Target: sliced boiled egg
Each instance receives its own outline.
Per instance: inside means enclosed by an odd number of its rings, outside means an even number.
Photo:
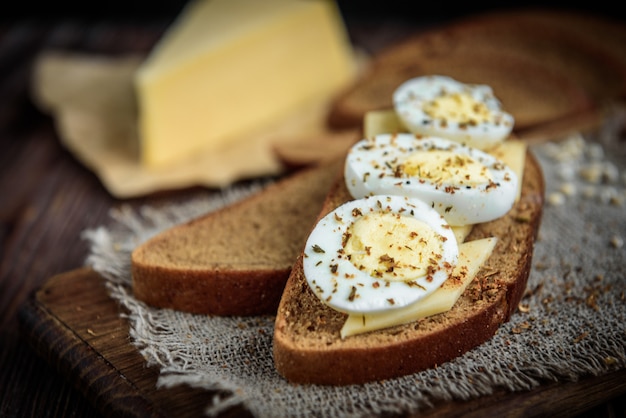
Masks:
[[[509,136],[515,123],[512,115],[503,111],[500,101],[496,98],[490,86],[461,83],[447,76],[433,75],[410,79],[400,85],[393,94],[394,107],[399,118],[409,131],[417,134],[444,137],[483,150],[489,149]]]
[[[362,140],[353,145],[347,155],[344,173],[347,188],[355,199],[382,194],[419,198],[445,218],[448,224],[455,226],[473,224],[494,220],[506,214],[512,207],[516,199],[518,178],[512,169],[492,155],[478,149],[472,148],[447,139],[432,137],[422,137],[406,133],[396,134],[382,134]]]
[[[307,283],[320,300],[336,310],[348,313],[374,313],[407,306],[429,295],[442,285],[452,272],[458,260],[458,245],[452,229],[440,214],[421,200],[402,196],[377,195],[354,200],[342,204],[319,221],[308,238],[304,249],[303,268]]]

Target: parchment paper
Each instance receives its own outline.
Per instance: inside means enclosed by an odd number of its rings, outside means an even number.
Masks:
[[[325,125],[326,102],[312,103],[294,111],[282,120],[262,131],[233,142],[217,151],[207,151],[179,164],[158,169],[147,169],[139,163],[139,136],[137,128],[137,107],[132,77],[144,57],[138,56],[102,56],[61,51],[47,51],[39,57],[34,67],[32,86],[32,98],[40,108],[53,116],[60,140],[84,165],[95,173],[113,196],[121,198],[135,197],[158,191],[199,185],[216,188],[226,187],[239,180],[281,174],[286,167],[274,148],[289,150],[292,144],[296,149],[315,146],[319,151],[326,148],[317,141],[329,133]]]

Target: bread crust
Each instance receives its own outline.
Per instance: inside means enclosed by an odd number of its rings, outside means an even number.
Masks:
[[[531,152],[527,151],[521,197],[508,214],[497,220],[475,226],[467,240],[491,236],[498,236],[496,248],[477,276],[450,311],[411,323],[342,339],[338,335],[346,316],[320,303],[307,284],[302,269],[302,254],[298,259],[290,275],[278,309],[274,333],[273,353],[276,370],[290,382],[330,385],[359,384],[402,376],[437,366],[453,359],[488,340],[516,309],[524,292],[531,266],[533,248],[542,215],[545,187],[541,168]],[[351,199],[340,175],[326,199],[319,219],[343,202]]]
[[[134,296],[151,306],[201,314],[231,316],[274,315],[291,269],[321,208],[341,160],[334,160],[298,171],[268,186],[258,193],[234,204],[165,230],[138,246],[131,254],[131,270]]]
[[[195,271],[145,264],[136,257],[131,266],[133,280],[133,290],[135,297],[152,306],[171,309],[193,313],[223,316],[249,316],[275,313],[286,281],[290,272],[291,268],[261,270],[257,269],[238,270],[222,269],[217,268],[213,270],[205,269]]]

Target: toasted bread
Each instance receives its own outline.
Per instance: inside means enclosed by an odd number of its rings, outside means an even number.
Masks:
[[[488,260],[451,310],[413,322],[342,339],[339,333],[347,316],[320,302],[308,285],[303,273],[303,259],[300,255],[289,277],[278,309],[273,340],[273,356],[277,371],[291,382],[333,385],[357,384],[402,376],[433,367],[457,357],[492,337],[500,325],[511,318],[524,292],[531,266],[532,253],[542,213],[544,194],[544,182],[540,166],[531,153],[527,152],[520,197],[513,208],[503,217],[491,222],[475,225],[467,240],[497,236],[497,245]],[[352,199],[345,185],[342,173],[338,171],[338,176],[325,201],[318,220],[341,204]]]
[[[167,229],[138,246],[132,253],[131,264],[134,296],[152,306],[202,314],[243,316],[275,313],[286,280],[310,229],[315,221],[339,163],[331,162],[302,170],[270,185],[258,193],[235,204]]]

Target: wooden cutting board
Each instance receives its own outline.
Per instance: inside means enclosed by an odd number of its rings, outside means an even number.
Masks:
[[[20,324],[36,351],[78,388],[104,416],[117,417],[202,417],[202,409],[211,398],[211,393],[182,386],[174,389],[156,389],[158,373],[156,368],[147,367],[143,358],[129,340],[129,324],[120,314],[123,308],[108,296],[104,280],[93,270],[85,268],[52,277],[32,297],[20,312]]]
[[[129,322],[122,316],[123,308],[110,298],[103,278],[90,268],[82,268],[52,277],[36,291],[20,311],[20,323],[24,334],[39,354],[78,388],[91,403],[106,417],[202,417],[204,406],[210,402],[214,392],[190,388],[186,386],[164,389],[157,388],[158,369],[147,366],[142,356],[129,340]],[[441,404],[421,413],[419,417],[478,416],[517,416],[532,417],[545,416],[562,417],[575,415],[618,396],[626,393],[626,369],[603,376],[591,377],[577,382],[561,384],[551,383],[528,392],[511,393],[503,392],[466,402],[453,402]],[[238,406],[224,413],[223,417],[251,415]]]

